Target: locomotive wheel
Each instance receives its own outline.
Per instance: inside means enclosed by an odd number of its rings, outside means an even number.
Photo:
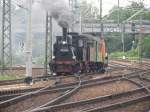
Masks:
[[[25,83],[29,84],[33,83],[33,78],[31,77],[26,77],[24,80]]]
[[[104,67],[101,71],[101,73],[105,73],[106,69],[105,71]]]

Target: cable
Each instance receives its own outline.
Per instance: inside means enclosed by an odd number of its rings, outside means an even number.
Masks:
[[[18,1],[13,1],[12,4],[18,6],[20,8],[28,11],[28,9],[27,8],[23,6],[24,5],[17,2]]]

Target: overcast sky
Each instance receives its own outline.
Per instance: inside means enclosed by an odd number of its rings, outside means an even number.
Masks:
[[[111,8],[112,9],[113,6],[118,4],[118,0],[102,0],[103,2],[103,15],[109,14],[108,13]],[[145,6],[148,7],[150,7],[150,0],[119,0],[120,2],[120,6],[123,7],[127,6],[127,5],[131,4],[131,1],[140,2],[138,1],[143,1]],[[87,2],[92,4],[98,7],[99,9],[99,0],[85,0],[83,1],[87,1]],[[25,3],[26,0],[12,0],[20,4]],[[38,1],[42,1],[40,0],[34,0],[35,2]],[[66,0],[64,1],[68,1],[70,0]],[[83,0],[79,0],[77,1],[81,1]]]
[[[113,6],[118,4],[118,0],[102,0],[103,2],[103,15],[104,15],[108,14],[109,11]],[[131,1],[139,2],[141,0],[120,0],[120,6],[123,7],[127,6],[127,5],[131,4]],[[99,0],[87,0],[88,2],[93,4],[98,7],[99,7]],[[143,1],[145,6],[148,7],[150,7],[150,0],[145,0]]]
[[[109,10],[111,10],[113,6],[117,5],[118,4],[118,0],[102,0],[103,4],[103,16],[109,13]],[[34,0],[33,9],[35,12],[44,12],[43,11],[45,10],[40,6],[39,1],[42,1],[40,0]],[[131,4],[132,1],[138,2],[141,0],[119,0],[120,2],[120,6],[123,7],[124,7]],[[86,2],[90,3],[99,8],[99,0],[85,0],[83,1],[88,1]],[[13,0],[14,2],[18,4],[25,5],[25,2],[28,0]],[[144,4],[146,7],[150,7],[150,0],[143,0]],[[36,13],[35,14],[36,16],[37,18],[39,15],[39,13],[37,13],[37,16]],[[83,0],[78,0],[78,1],[82,1]],[[70,0],[66,0],[64,1],[68,1]]]

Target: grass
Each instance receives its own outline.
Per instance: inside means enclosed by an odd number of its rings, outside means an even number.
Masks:
[[[128,57],[138,57],[138,50],[137,49],[134,49],[130,50],[126,52],[114,52],[109,55],[112,57],[119,57],[117,58],[125,56]]]
[[[22,75],[10,74],[2,74],[4,75],[0,74],[0,80],[13,80],[23,78],[25,77]]]
[[[13,80],[18,78],[14,75],[0,75],[0,80]]]

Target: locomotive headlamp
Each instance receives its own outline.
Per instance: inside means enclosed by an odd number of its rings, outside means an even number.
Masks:
[[[72,59],[76,59],[76,56],[73,56]]]
[[[52,56],[52,59],[55,59],[55,56]]]
[[[53,76],[56,76],[56,73],[52,73]]]
[[[67,44],[67,42],[65,41],[63,41],[62,44]]]

